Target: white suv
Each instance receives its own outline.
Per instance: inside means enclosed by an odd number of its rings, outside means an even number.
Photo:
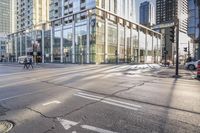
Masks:
[[[196,61],[186,62],[185,67],[187,69],[191,70],[195,70],[197,67],[198,63],[200,60]]]

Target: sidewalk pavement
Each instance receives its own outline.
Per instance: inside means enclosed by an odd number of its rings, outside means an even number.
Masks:
[[[158,77],[163,78],[173,78],[173,77],[175,74],[175,68],[173,67],[163,67],[158,71],[154,72],[154,75],[152,75]],[[179,74],[181,79],[194,80],[196,77],[196,70],[192,71],[183,69],[179,69]]]

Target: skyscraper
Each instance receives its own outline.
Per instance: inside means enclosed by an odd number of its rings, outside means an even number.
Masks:
[[[0,3],[0,60],[6,56],[6,35],[10,33],[12,29],[11,24],[11,2],[13,1],[9,0],[1,0]]]
[[[147,1],[146,1],[140,4],[140,24],[145,25],[145,26],[149,27],[155,24],[155,9],[152,3]]]
[[[172,40],[176,41],[175,36],[172,35],[175,33],[175,27],[174,27],[176,19],[177,17],[179,20],[179,33],[183,38],[184,39],[180,39],[179,44],[180,49],[180,53],[183,54],[182,56],[184,56],[185,53],[183,51],[185,46],[182,45],[184,45],[188,46],[188,42],[187,29],[188,10],[187,5],[188,7],[188,1],[186,0],[156,0],[156,27],[155,25],[154,29],[160,31],[163,35],[164,38],[163,45],[163,57],[165,57],[166,55],[167,59],[174,61],[174,54],[175,48],[174,43]],[[166,52],[164,52],[164,51],[168,51]]]
[[[191,36],[194,41],[192,41],[196,44],[195,47],[195,57],[198,59],[200,59],[200,1],[198,0],[188,0],[188,8],[189,12],[188,21],[188,35]]]
[[[187,0],[156,0],[156,22],[157,26],[159,24],[173,23],[176,17],[177,16],[178,16],[180,24],[180,30],[183,32],[187,33],[187,18],[188,10],[187,6],[188,4]]]
[[[17,0],[16,5],[16,6],[17,26],[17,31],[26,30],[24,29],[31,28],[35,27],[33,28],[40,27],[38,26],[42,23],[46,23],[49,19],[49,0]]]

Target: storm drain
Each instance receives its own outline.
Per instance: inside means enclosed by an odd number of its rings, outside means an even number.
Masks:
[[[0,133],[6,133],[12,129],[13,127],[13,123],[12,123],[8,121],[0,121]]]

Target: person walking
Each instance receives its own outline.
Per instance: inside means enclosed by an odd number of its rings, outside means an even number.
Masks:
[[[33,70],[33,66],[32,62],[33,64],[32,59],[31,57],[29,60],[29,66],[30,68],[30,65]]]
[[[25,68],[28,69],[27,62],[28,64],[27,58],[24,58],[24,70]]]

